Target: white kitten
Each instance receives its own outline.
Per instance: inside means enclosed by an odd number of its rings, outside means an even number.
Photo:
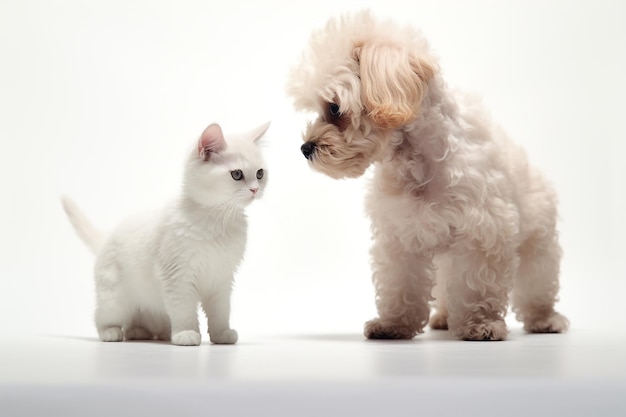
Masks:
[[[229,326],[230,302],[234,273],[242,259],[246,243],[247,219],[244,210],[249,203],[262,195],[267,179],[267,175],[257,142],[269,127],[268,123],[247,134],[232,136],[226,142],[219,124],[212,124],[205,129],[186,162],[181,196],[163,210],[130,218],[121,224],[110,236],[104,237],[94,229],[73,202],[67,198],[62,198],[64,208],[77,233],[96,255],[95,275],[97,298],[95,321],[101,341],[120,341],[124,339],[153,339],[170,340],[177,345],[199,345],[201,340],[198,321],[197,308],[200,303],[208,319],[208,327],[211,343],[235,344],[239,335]]]

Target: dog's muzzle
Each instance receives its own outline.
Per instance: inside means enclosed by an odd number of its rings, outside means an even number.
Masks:
[[[306,142],[301,146],[301,150],[306,159],[311,160],[312,160],[316,147],[316,144],[313,142]]]

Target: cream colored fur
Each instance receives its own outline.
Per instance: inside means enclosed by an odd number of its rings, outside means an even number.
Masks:
[[[293,69],[287,88],[297,109],[317,112],[320,116],[306,128],[302,150],[312,167],[334,178],[359,177],[372,163],[375,167],[365,206],[371,218],[374,242],[371,254],[378,317],[364,325],[367,338],[409,339],[422,332],[428,323],[434,328],[451,330],[458,338],[466,340],[505,340],[508,334],[505,317],[511,299],[513,310],[528,332],[564,332],[568,327],[568,320],[554,310],[559,286],[559,269],[561,254],[557,230],[557,196],[550,184],[528,161],[523,149],[511,141],[491,119],[478,98],[452,90],[447,86],[422,34],[411,27],[401,27],[392,22],[377,20],[368,11],[331,20],[323,29],[315,32],[299,66]],[[436,313],[430,317],[431,304],[436,307]]]

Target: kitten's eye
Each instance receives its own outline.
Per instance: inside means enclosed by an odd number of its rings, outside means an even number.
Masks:
[[[341,115],[339,105],[338,105],[335,103],[329,103],[329,114],[333,117],[338,117]]]
[[[264,173],[263,169],[259,169],[256,173],[256,178],[259,180],[263,178],[264,177]]]
[[[244,176],[242,171],[238,169],[236,170],[231,171],[231,176],[234,180],[238,181],[243,179]]]

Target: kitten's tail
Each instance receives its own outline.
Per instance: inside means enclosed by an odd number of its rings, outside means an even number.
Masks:
[[[104,236],[99,231],[95,229],[86,217],[74,202],[68,196],[62,196],[61,199],[63,207],[73,227],[78,235],[94,254],[97,254],[104,241]]]

